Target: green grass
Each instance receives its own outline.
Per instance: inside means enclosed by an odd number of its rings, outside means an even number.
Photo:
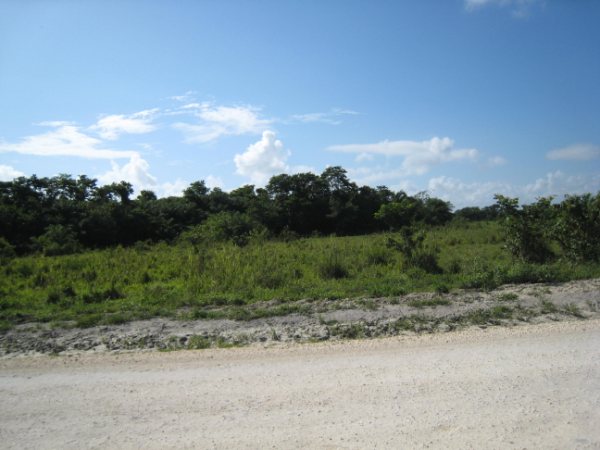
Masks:
[[[439,248],[439,263],[444,273],[432,274],[406,265],[401,253],[385,245],[390,234],[349,237],[304,238],[286,242],[271,241],[239,247],[232,244],[217,244],[200,252],[187,244],[143,246],[111,249],[57,257],[28,256],[14,259],[0,267],[0,332],[19,324],[32,321],[66,323],[81,327],[117,324],[132,320],[163,316],[185,319],[224,318],[239,320],[306,312],[306,301],[301,304],[296,300],[395,297],[411,292],[428,291],[442,293],[458,288],[490,289],[505,283],[560,281],[600,276],[600,264],[572,265],[558,261],[543,265],[514,263],[503,249],[499,225],[495,223],[462,223],[432,229],[427,234],[426,245]],[[367,300],[365,307],[377,308]]]

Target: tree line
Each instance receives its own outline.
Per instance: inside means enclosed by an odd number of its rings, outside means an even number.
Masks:
[[[140,241],[172,241],[184,233],[199,227],[226,235],[247,235],[258,230],[271,236],[294,235],[304,236],[317,234],[356,235],[396,229],[418,222],[433,225],[444,224],[453,218],[451,204],[423,193],[411,196],[402,191],[395,192],[384,186],[359,186],[348,179],[346,170],[338,166],[326,168],[319,176],[312,173],[284,174],[273,176],[264,188],[246,185],[229,192],[216,188],[209,189],[203,181],[192,182],[183,192],[183,196],[159,198],[151,191],[143,190],[133,199],[133,186],[125,181],[99,186],[97,180],[83,175],[76,178],[63,174],[53,177],[22,177],[6,182],[0,182],[0,238],[5,252],[14,251],[18,254],[39,251],[49,254],[68,253],[87,248],[100,248],[117,245],[127,246]],[[464,210],[464,217],[470,219],[488,218],[484,210]]]

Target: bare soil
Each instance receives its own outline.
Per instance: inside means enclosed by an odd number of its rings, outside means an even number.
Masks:
[[[509,327],[470,327],[451,333],[437,333],[299,345],[289,341],[270,348],[257,345],[241,348],[170,352],[88,352],[63,356],[35,355],[0,359],[0,447],[7,449],[153,448],[332,448],[535,449],[600,449],[600,319],[588,319]]]

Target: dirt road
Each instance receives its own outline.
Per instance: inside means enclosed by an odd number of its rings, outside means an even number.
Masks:
[[[505,328],[471,329],[446,334],[317,344],[195,351],[28,357],[0,360],[0,448],[427,448],[600,448],[600,321],[590,320]]]

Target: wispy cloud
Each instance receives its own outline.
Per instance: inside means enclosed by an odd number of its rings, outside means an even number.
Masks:
[[[283,143],[277,139],[275,133],[271,131],[264,131],[261,139],[257,142],[249,146],[244,153],[236,154],[234,158],[234,162],[237,168],[236,172],[240,175],[248,177],[254,183],[258,185],[264,185],[272,175],[288,171],[287,160],[291,154],[290,151],[285,149]]]
[[[542,6],[545,4],[545,0],[464,0],[465,9],[468,11],[474,11],[489,6],[494,6],[508,8],[515,17],[522,18],[527,17],[530,13],[531,9],[536,6]]]
[[[139,153],[125,150],[118,150],[107,148],[103,148],[103,141],[88,135],[80,131],[79,127],[72,125],[65,125],[64,122],[45,122],[46,125],[51,124],[55,128],[47,132],[35,135],[24,137],[20,142],[10,143],[4,142],[0,143],[0,152],[13,152],[21,154],[40,156],[65,156],[78,157],[90,159],[115,159],[130,158]]]
[[[185,102],[187,103],[193,100],[196,94],[197,94],[196,91],[189,90],[184,93],[185,94],[179,95],[177,95],[169,97],[169,99],[174,100],[180,102]]]
[[[600,146],[589,144],[574,144],[569,146],[552,150],[546,154],[547,159],[554,160],[564,160],[585,161],[600,158]]]
[[[0,165],[0,181],[10,181],[14,179],[25,175],[21,172],[8,165]]]
[[[429,140],[423,141],[386,141],[370,144],[354,144],[336,145],[328,147],[327,150],[335,152],[354,153],[361,155],[362,160],[367,155],[371,154],[376,155],[384,155],[390,157],[403,157],[402,168],[405,175],[420,175],[429,171],[431,167],[443,163],[462,160],[474,160],[478,157],[479,153],[477,149],[455,149],[453,140],[447,137],[443,138],[435,137]]]
[[[486,165],[488,167],[496,167],[504,165],[508,162],[507,161],[504,157],[496,155],[497,156],[492,156],[487,158]]]
[[[249,106],[215,106],[209,103],[191,103],[183,106],[182,108],[187,110],[197,118],[197,123],[175,123],[173,127],[183,132],[185,136],[185,141],[189,143],[205,143],[216,140],[224,136],[231,135],[259,134],[267,128],[273,121],[260,117],[260,108]]]
[[[109,115],[102,117],[89,129],[97,132],[103,139],[112,140],[118,139],[121,134],[143,134],[151,132],[156,129],[156,125],[151,122],[159,111],[158,107],[138,112],[128,115],[121,114]]]
[[[338,125],[342,123],[342,117],[350,115],[357,115],[358,112],[351,110],[337,108],[333,108],[328,112],[318,112],[294,115],[291,117],[292,121],[307,123],[323,123],[333,125]]]

